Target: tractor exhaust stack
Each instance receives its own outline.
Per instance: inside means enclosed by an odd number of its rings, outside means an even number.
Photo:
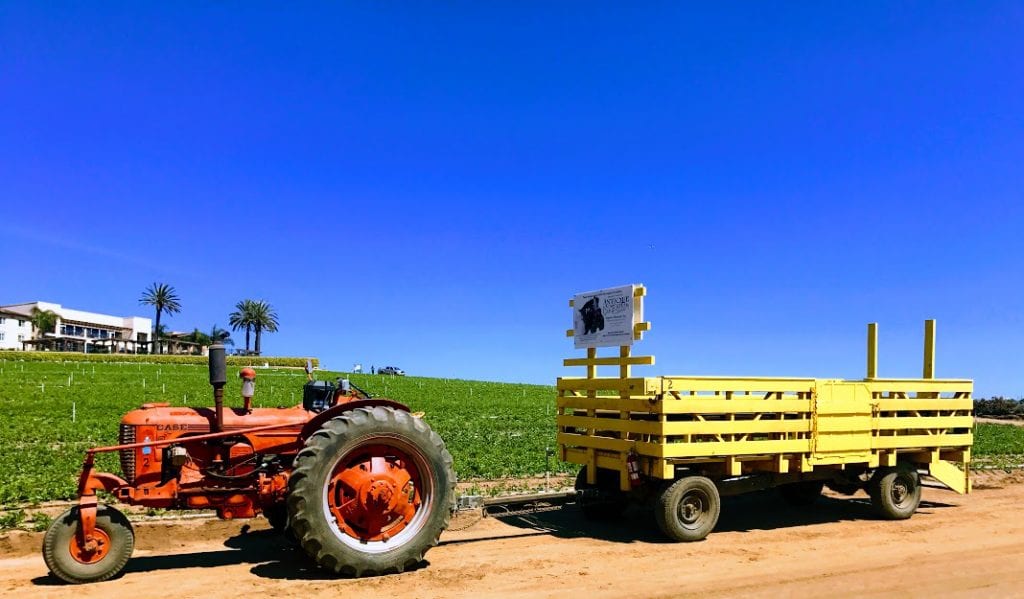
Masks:
[[[218,341],[209,347],[209,382],[213,386],[215,409],[214,432],[221,432],[224,430],[223,423],[223,397],[224,387],[227,381],[227,376],[225,348],[222,342]]]

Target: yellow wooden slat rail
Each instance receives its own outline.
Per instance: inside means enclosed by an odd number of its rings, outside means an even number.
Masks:
[[[973,411],[973,399],[880,399],[873,401],[879,411],[886,412],[909,411]]]
[[[729,420],[713,421],[663,422],[640,420],[625,420],[617,418],[593,418],[582,416],[557,416],[558,427],[566,427],[638,433],[662,436],[681,435],[737,434],[803,432],[810,432],[812,422],[808,419],[728,421]]]
[[[748,414],[760,413],[765,414],[810,412],[812,408],[811,400],[791,399],[774,400],[770,399],[734,399],[730,400],[720,399],[688,398],[684,400],[664,400],[658,403],[661,412],[668,414]]]
[[[559,397],[557,401],[557,408],[572,408],[584,410],[589,409],[656,413],[655,404],[644,398],[628,399],[623,399],[616,397]]]
[[[964,392],[969,393],[973,391],[973,382],[969,380],[957,379],[944,380],[940,379],[923,380],[917,379],[875,379],[866,383],[873,392],[901,392],[905,393],[922,392]]]
[[[593,379],[564,377],[557,380],[557,389],[561,391],[578,391],[603,390],[628,391],[646,395],[653,395],[659,392],[658,378],[621,378],[611,379],[605,378]]]
[[[633,357],[621,357],[585,358],[563,359],[564,366],[608,366],[631,365],[654,365],[654,356],[635,356]]]
[[[878,430],[932,429],[937,428],[971,428],[974,423],[974,416],[952,416],[930,417],[925,416],[909,417],[885,417],[877,418],[874,427]]]
[[[968,433],[963,434],[917,435],[878,436],[872,438],[872,449],[893,449],[953,447],[969,447],[973,442],[973,436]]]

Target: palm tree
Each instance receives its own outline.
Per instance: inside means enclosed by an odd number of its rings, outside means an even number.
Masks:
[[[263,331],[270,332],[277,332],[279,323],[277,314],[269,303],[263,300],[259,300],[252,305],[252,326],[255,333],[255,340],[254,351],[256,355],[261,355],[261,337]]]
[[[163,350],[163,344],[160,343],[160,341],[167,338],[168,334],[167,328],[165,324],[160,324],[154,327],[152,344],[153,342],[160,348],[159,351],[162,352]],[[157,354],[157,351],[152,352]]]
[[[201,345],[209,345],[213,342],[210,336],[202,332],[196,326],[194,330],[185,337],[187,341]]]
[[[214,324],[208,336],[211,341],[214,342],[219,340],[225,345],[235,346],[234,342],[230,336],[230,332],[225,329],[221,328],[216,324]]]
[[[37,307],[33,307],[31,313],[30,321],[35,329],[38,337],[42,338],[45,333],[53,333],[57,322],[58,316],[53,311],[47,310],[41,310]]]
[[[234,331],[245,330],[245,351],[248,355],[250,346],[250,335],[253,324],[252,316],[253,312],[253,307],[256,303],[254,300],[248,299],[237,302],[235,311],[229,314],[229,324]]]
[[[157,342],[157,335],[161,330],[161,317],[163,313],[172,314],[180,312],[181,308],[180,299],[177,295],[175,289],[166,283],[154,283],[150,287],[146,289],[139,301],[140,305],[150,305],[154,307],[156,315],[155,320],[153,346],[156,350],[154,353],[160,353],[160,346]]]

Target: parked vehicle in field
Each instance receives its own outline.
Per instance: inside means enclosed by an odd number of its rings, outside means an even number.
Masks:
[[[387,366],[380,368],[377,372],[378,374],[398,376],[405,376],[405,372],[401,369],[393,366]]]

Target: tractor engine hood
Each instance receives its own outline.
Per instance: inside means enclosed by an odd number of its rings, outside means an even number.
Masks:
[[[153,440],[175,437],[185,434],[193,435],[211,433],[216,414],[212,407],[172,407],[166,403],[148,403],[135,410],[126,413],[121,421],[121,426],[152,427],[156,435]],[[277,424],[288,425],[284,430],[298,430],[315,414],[307,411],[300,406],[286,408],[256,408],[248,412],[241,408],[224,408],[224,427],[227,431],[269,426]]]

